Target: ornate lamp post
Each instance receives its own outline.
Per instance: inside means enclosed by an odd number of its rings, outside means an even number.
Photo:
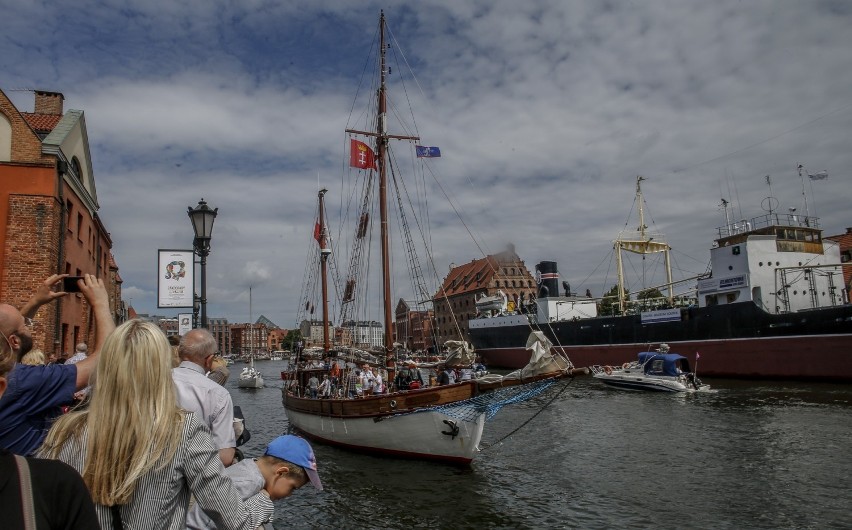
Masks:
[[[195,234],[193,245],[195,253],[200,257],[201,273],[201,296],[200,300],[201,314],[201,328],[208,328],[208,323],[206,309],[206,259],[209,253],[213,224],[218,212],[218,208],[210,209],[202,197],[195,209],[188,207],[188,215],[191,220]]]

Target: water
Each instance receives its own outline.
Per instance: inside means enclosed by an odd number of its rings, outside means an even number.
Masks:
[[[367,456],[313,443],[325,491],[319,495],[309,486],[276,503],[275,528],[520,528],[851,528],[852,488],[852,385],[706,380],[715,389],[711,393],[687,395],[624,392],[607,388],[589,376],[573,380],[556,400],[514,434],[496,443],[532,417],[562,389],[561,385],[533,401],[505,408],[487,425],[483,441],[490,443],[467,470],[431,463]],[[235,405],[241,405],[253,437],[242,449],[248,457],[261,454],[267,442],[288,429],[282,404],[280,372],[287,362],[256,362],[266,381],[266,388],[256,390],[236,389],[236,378],[243,364],[232,365],[229,386]]]

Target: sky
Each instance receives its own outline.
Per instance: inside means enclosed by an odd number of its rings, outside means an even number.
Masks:
[[[218,209],[208,261],[208,315],[242,323],[263,315],[285,329],[296,324],[320,185],[329,188],[329,204],[340,204],[345,166],[346,127],[353,125],[353,106],[374,39],[380,10],[386,13],[394,58],[403,58],[415,76],[393,67],[388,86],[400,108],[411,108],[422,144],[441,147],[442,158],[427,160],[433,205],[446,193],[454,206],[436,208],[430,233],[437,272],[500,251],[510,242],[530,269],[541,260],[558,261],[561,276],[574,290],[599,296],[615,283],[612,240],[638,224],[634,202],[636,175],[644,176],[646,225],[670,242],[676,279],[706,273],[716,228],[724,224],[723,197],[733,219],[763,215],[768,204],[786,214],[791,207],[818,217],[826,235],[841,234],[852,224],[848,209],[852,155],[852,3],[844,1],[463,1],[187,1],[0,0],[5,26],[0,38],[0,86],[22,112],[33,111],[33,89],[62,92],[66,109],[84,110],[102,220],[113,238],[113,252],[123,280],[123,297],[140,313],[175,315],[178,310],[157,308],[157,249],[191,248],[193,233],[186,211],[202,198]],[[659,267],[634,259],[627,268],[651,286]],[[799,163],[811,174],[826,170],[829,178],[815,182],[796,173]]]

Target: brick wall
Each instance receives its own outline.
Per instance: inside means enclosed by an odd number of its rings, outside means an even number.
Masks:
[[[9,216],[7,222],[4,255],[4,302],[20,307],[25,303],[43,280],[55,272],[59,251],[58,234],[61,212],[59,204],[51,197],[13,194],[9,196]],[[37,323],[33,331],[34,347],[42,349],[48,355],[56,349],[54,342],[57,337],[56,319],[57,303],[42,306],[35,318]]]

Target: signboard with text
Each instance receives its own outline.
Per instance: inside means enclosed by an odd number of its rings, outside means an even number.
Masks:
[[[158,283],[158,308],[192,308],[194,301],[194,254],[192,250],[169,250],[159,249],[158,254],[158,267],[157,271]]]
[[[182,313],[178,315],[178,332],[180,336],[184,335],[188,332],[192,330],[192,321],[193,313]]]

